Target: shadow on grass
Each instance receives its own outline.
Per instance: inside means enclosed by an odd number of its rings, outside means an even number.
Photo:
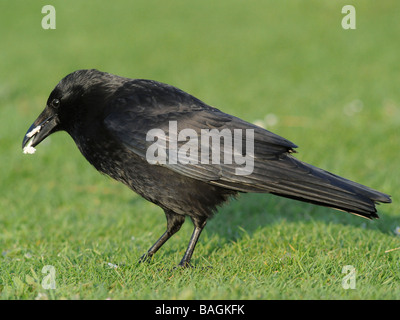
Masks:
[[[231,245],[234,242],[240,241],[244,236],[252,238],[254,233],[265,227],[277,225],[284,223],[292,224],[297,223],[317,222],[328,225],[334,224],[345,227],[352,226],[357,234],[357,230],[368,230],[378,232],[392,236],[395,228],[399,223],[399,219],[389,215],[390,205],[383,205],[378,207],[380,219],[371,221],[351,214],[329,208],[314,205],[267,194],[242,194],[236,199],[232,199],[231,202],[221,207],[212,219],[210,219],[205,229],[210,236],[217,234],[219,239],[219,246]],[[170,244],[177,240],[175,235],[156,255],[156,259],[152,263],[156,261],[165,261],[165,259],[174,259],[179,256],[183,250],[185,250],[189,240],[189,236],[186,238],[185,232],[192,232],[192,222],[187,218],[184,227],[179,233],[181,237],[178,244],[172,245]],[[162,220],[164,224],[160,230],[159,234],[153,233],[151,241],[147,244],[150,246],[162,233],[166,224],[165,220]],[[135,207],[140,207],[142,202],[147,201],[138,197],[131,200]],[[206,244],[204,234],[200,238],[199,243]],[[159,215],[163,215],[163,211],[160,209]]]
[[[208,231],[219,233],[227,242],[236,240],[242,236],[241,227],[251,236],[255,231],[264,226],[278,224],[285,222],[291,223],[296,222],[318,221],[328,224],[335,224],[373,230],[377,230],[385,234],[393,235],[394,230],[399,224],[399,218],[389,215],[390,205],[382,205],[377,207],[378,213],[381,219],[369,220],[344,212],[325,207],[305,203],[268,194],[243,194],[220,209],[206,227]],[[236,229],[239,232],[231,232]]]

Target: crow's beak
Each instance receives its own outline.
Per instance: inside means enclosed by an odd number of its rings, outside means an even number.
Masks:
[[[34,151],[33,147],[37,145],[42,141],[48,136],[55,131],[55,129],[58,123],[58,119],[54,114],[50,114],[46,108],[34,122],[30,127],[27,132],[23,139],[22,146],[24,153],[33,153]]]

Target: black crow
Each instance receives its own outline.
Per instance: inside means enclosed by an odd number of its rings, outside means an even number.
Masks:
[[[214,108],[178,88],[156,81],[126,78],[91,69],[75,71],[61,80],[49,96],[46,107],[29,129],[23,140],[22,146],[25,153],[34,153],[34,147],[55,131],[64,130],[72,137],[82,154],[97,170],[123,183],[143,197],[164,209],[167,221],[167,230],[142,257],[141,261],[151,258],[162,245],[181,228],[186,216],[190,217],[194,225],[194,230],[187,249],[179,265],[184,267],[188,266],[200,234],[217,207],[239,192],[270,193],[281,196],[352,213],[369,219],[378,218],[375,206],[378,202],[391,203],[390,196],[325,171],[296,159],[292,154],[297,145],[273,133]]]

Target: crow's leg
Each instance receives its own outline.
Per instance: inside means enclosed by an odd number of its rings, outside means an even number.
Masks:
[[[194,226],[194,230],[191,237],[189,244],[185,253],[180,263],[179,264],[180,267],[190,267],[190,261],[195,248],[195,247],[200,235],[206,224],[207,220],[206,218],[192,218],[192,219]]]
[[[154,244],[148,251],[148,252],[141,257],[139,261],[140,262],[146,261],[151,259],[151,258],[172,235],[179,231],[181,227],[185,220],[185,216],[177,214],[172,211],[168,210],[164,210],[167,220],[167,229],[164,233]]]

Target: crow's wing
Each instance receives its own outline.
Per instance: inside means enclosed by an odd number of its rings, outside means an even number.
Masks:
[[[282,176],[281,170],[288,171],[294,163],[282,168],[279,160],[298,146],[273,133],[209,106],[190,95],[174,87],[148,80],[135,80],[128,91],[126,85],[124,91],[112,102],[104,121],[107,128],[112,134],[128,148],[140,156],[149,160],[149,155],[155,155],[147,152],[156,147],[160,153],[166,156],[165,161],[157,163],[186,176],[202,181],[211,182],[241,191],[267,191],[265,185],[260,185],[260,181],[275,183],[278,178]],[[248,161],[254,163],[244,171],[247,152]],[[215,141],[208,137],[206,133],[217,135]],[[155,133],[156,138],[150,139],[151,133]],[[224,136],[218,139],[218,133]],[[249,150],[252,144],[254,151]],[[202,139],[202,133],[207,138]]]

